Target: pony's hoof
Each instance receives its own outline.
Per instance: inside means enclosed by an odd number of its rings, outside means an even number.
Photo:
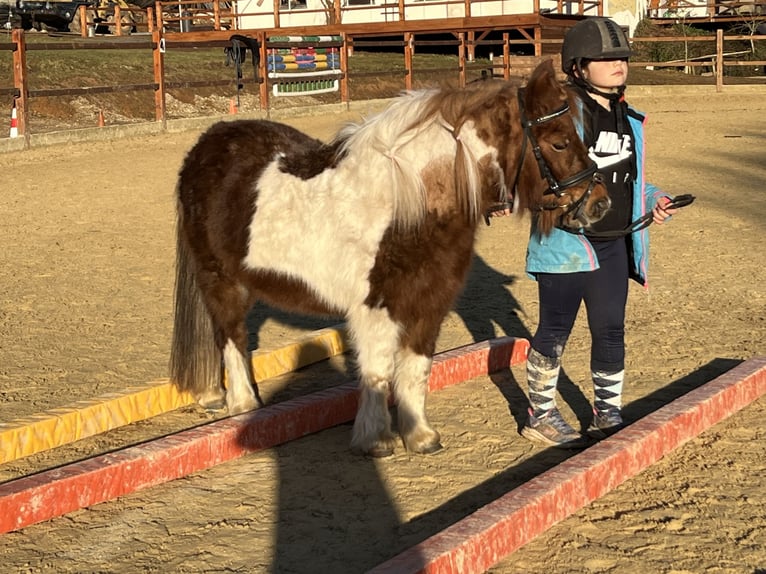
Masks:
[[[410,452],[418,454],[432,454],[442,449],[442,446],[439,433],[431,429],[425,429],[418,432],[413,432],[403,437],[406,449]]]
[[[211,413],[218,413],[226,411],[227,407],[225,401],[221,400],[222,401],[216,401],[211,403],[199,404],[204,408],[206,412]]]
[[[222,411],[226,409],[226,398],[224,393],[210,392],[198,397],[197,401],[200,406],[209,411]]]
[[[253,399],[254,400],[243,401],[239,403],[233,404],[228,404],[228,411],[229,415],[235,415],[240,414],[254,410],[261,406],[257,400]]]
[[[374,441],[366,444],[362,442],[352,441],[351,449],[354,454],[376,458],[383,458],[391,456],[394,454],[396,445],[396,439],[392,436],[387,436],[386,438]]]
[[[421,450],[415,451],[418,454],[433,454],[443,449],[442,443],[438,442],[437,443],[423,447]]]
[[[367,452],[366,455],[373,458],[385,458],[394,455],[394,448],[380,445],[375,447],[374,447]]]

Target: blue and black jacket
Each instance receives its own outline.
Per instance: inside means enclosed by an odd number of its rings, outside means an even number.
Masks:
[[[569,273],[593,271],[600,266],[593,246],[584,233],[577,234],[555,228],[547,235],[542,235],[535,227],[534,217],[527,252],[526,271],[533,279],[536,273]],[[627,115],[634,140],[634,151],[636,159],[636,176],[633,183],[632,217],[634,221],[652,210],[660,197],[668,196],[651,184],[646,183],[644,171],[645,150],[644,127],[646,120],[645,115],[627,105]],[[642,285],[647,286],[649,254],[649,237],[648,228],[631,233],[631,239],[627,244],[631,246],[630,258],[631,262],[630,277]],[[583,137],[583,102],[579,100],[580,113],[576,115],[578,130]]]

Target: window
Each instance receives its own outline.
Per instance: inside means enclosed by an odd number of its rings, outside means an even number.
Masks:
[[[295,9],[307,9],[307,0],[280,0],[280,11],[289,11]]]

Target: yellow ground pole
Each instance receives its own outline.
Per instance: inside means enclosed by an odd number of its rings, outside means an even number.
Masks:
[[[0,464],[6,463],[67,444],[186,406],[194,402],[190,394],[179,392],[169,379],[161,379],[114,393],[110,393],[88,400],[79,401],[70,407],[58,408],[0,425]],[[316,331],[284,347],[271,351],[257,351],[251,356],[255,378],[260,381],[278,376],[342,353],[348,348],[345,333],[341,325]]]

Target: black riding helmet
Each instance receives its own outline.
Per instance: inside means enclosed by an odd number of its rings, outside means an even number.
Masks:
[[[583,60],[596,60],[629,59],[631,52],[627,37],[622,28],[611,19],[603,17],[591,17],[580,21],[567,31],[562,45],[562,69],[572,82],[583,87],[588,90],[608,97],[610,94],[604,94],[597,90],[585,79],[582,70]],[[620,91],[624,91],[624,85]]]

